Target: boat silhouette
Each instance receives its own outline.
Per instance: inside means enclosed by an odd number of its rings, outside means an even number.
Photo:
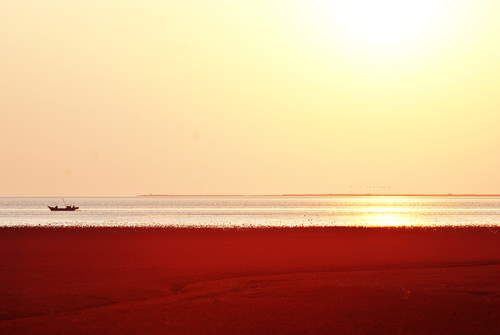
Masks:
[[[51,211],[74,211],[80,208],[76,206],[74,206],[58,207],[57,205],[53,207],[52,206],[48,206]]]
[[[79,207],[72,205],[66,205],[66,204],[63,198],[62,197],[63,202],[65,206],[65,207],[52,206],[48,206],[48,207],[50,210],[51,211],[74,211],[78,209],[79,209]]]

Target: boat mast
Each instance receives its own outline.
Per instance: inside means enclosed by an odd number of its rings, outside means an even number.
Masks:
[[[63,202],[66,207],[68,206],[66,204],[63,197],[61,197]]]

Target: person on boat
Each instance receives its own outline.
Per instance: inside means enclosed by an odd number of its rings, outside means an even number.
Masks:
[[[58,209],[58,205],[57,205],[53,208]]]

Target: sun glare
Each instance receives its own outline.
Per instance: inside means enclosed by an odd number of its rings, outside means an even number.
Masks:
[[[411,55],[431,46],[439,39],[440,35],[444,31],[443,26],[448,20],[443,1],[435,0],[345,0],[334,2],[321,0],[315,3],[315,12],[313,22],[325,36],[342,42],[340,47],[353,50],[359,55],[372,57],[397,58],[406,55]]]

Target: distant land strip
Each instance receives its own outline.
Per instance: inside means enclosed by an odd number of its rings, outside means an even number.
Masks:
[[[343,196],[390,196],[413,196],[417,197],[421,196],[452,197],[466,196],[471,197],[471,196],[482,197],[500,197],[500,194],[478,194],[470,193],[458,194],[450,193],[446,194],[440,193],[419,194],[405,193],[385,194],[381,193],[345,193],[333,194],[335,193],[327,194],[315,194],[262,194],[261,195],[255,194],[186,194],[148,194],[138,195],[138,197],[260,197],[264,196],[269,197],[287,196],[294,197],[299,196],[314,197]]]

